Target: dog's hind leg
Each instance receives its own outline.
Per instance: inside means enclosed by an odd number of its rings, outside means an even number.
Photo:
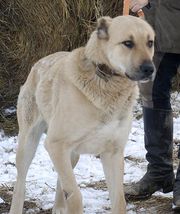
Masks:
[[[13,197],[10,212],[10,214],[21,214],[23,209],[24,198],[25,192],[25,182],[28,169],[35,154],[39,140],[42,134],[45,130],[45,125],[43,121],[42,120],[38,120],[33,125],[32,123],[30,127],[26,126],[28,124],[24,124],[25,126],[21,128],[18,137],[18,148],[16,156],[17,177],[17,180],[14,189]],[[24,128],[27,127],[29,128]]]
[[[112,214],[125,214],[126,212],[126,205],[124,196],[123,185],[124,162],[124,159],[123,152],[119,151],[114,151],[116,152],[107,152],[100,155],[103,166],[104,171],[107,184],[109,192],[111,202],[112,206]]]
[[[79,160],[79,154],[78,154],[74,152],[72,152],[71,155],[71,162],[73,169],[75,167]]]

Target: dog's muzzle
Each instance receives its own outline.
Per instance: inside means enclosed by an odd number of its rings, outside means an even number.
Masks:
[[[126,73],[126,76],[130,79],[134,81],[146,81],[153,80],[154,75],[155,71],[155,68],[154,64],[150,61],[146,61],[140,65],[138,70],[137,71],[133,73],[131,71],[130,75],[129,73]]]

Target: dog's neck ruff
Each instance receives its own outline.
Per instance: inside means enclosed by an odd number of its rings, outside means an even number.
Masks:
[[[116,71],[110,68],[105,64],[99,64],[93,63],[95,66],[96,71],[95,71],[97,76],[98,76],[106,82],[108,82],[111,77],[114,76],[121,76],[120,74],[116,73]]]

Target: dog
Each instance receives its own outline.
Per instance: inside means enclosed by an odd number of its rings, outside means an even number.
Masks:
[[[154,32],[150,25],[145,21],[139,18],[131,16],[120,16],[113,18],[104,16],[98,19],[96,28],[92,33],[85,47],[81,47],[70,52],[58,52],[41,59],[33,66],[29,75],[19,94],[17,106],[17,114],[19,127],[18,142],[18,148],[16,157],[17,179],[14,190],[10,214],[21,214],[23,209],[26,176],[30,165],[38,145],[42,133],[46,132],[47,136],[45,142],[45,146],[58,174],[56,194],[52,214],[83,214],[83,209],[81,194],[76,182],[73,169],[78,161],[80,154],[92,154],[99,155],[103,166],[111,203],[112,214],[122,214],[126,213],[126,205],[124,197],[123,185],[124,159],[123,152],[130,131],[132,118],[132,110],[138,96],[138,81],[147,81],[151,79],[155,69],[152,61],[154,52]]]

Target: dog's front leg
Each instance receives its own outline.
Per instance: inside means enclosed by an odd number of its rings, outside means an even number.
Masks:
[[[52,214],[65,214],[66,210],[65,212],[66,206],[65,208],[66,200],[63,189],[62,188],[61,181],[60,183],[60,179],[58,176],[57,183],[56,194],[55,201],[53,209]],[[76,153],[72,152],[71,157],[71,161],[73,169],[76,165],[79,159],[79,155]]]
[[[56,191],[55,202],[52,210],[52,214],[66,214],[66,201],[64,193],[61,185],[59,176],[58,175],[57,184]]]
[[[100,155],[103,166],[104,171],[107,184],[109,192],[111,202],[112,206],[112,214],[125,214],[126,212],[126,205],[124,196],[123,185],[124,164],[124,161],[123,152],[119,150],[120,151],[111,152],[107,152]]]
[[[54,142],[47,138],[46,143],[46,148],[54,165],[59,177],[61,181],[61,183],[63,194],[64,199],[60,200],[65,202],[62,203],[64,204],[56,204],[56,206],[58,210],[56,212],[53,208],[53,212],[58,214],[60,213],[61,214],[61,210],[63,210],[62,214],[83,214],[83,212],[82,199],[81,194],[76,182],[75,176],[73,172],[71,161],[71,152],[67,149],[65,144],[59,141]],[[59,195],[63,195],[60,192]],[[58,203],[59,200],[55,201]]]

